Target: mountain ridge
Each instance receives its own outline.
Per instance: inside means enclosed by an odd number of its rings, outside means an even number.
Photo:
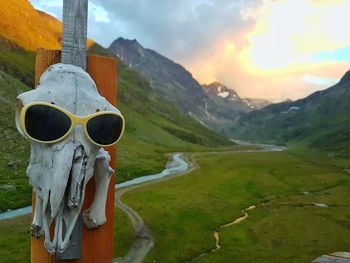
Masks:
[[[232,94],[232,101],[228,103],[223,97],[219,97],[207,92],[198,82],[186,68],[153,50],[145,48],[135,39],[131,40],[118,37],[110,46],[108,50],[121,60],[125,64],[138,72],[149,81],[152,88],[161,96],[176,106],[182,112],[191,116],[208,128],[227,137],[230,137],[228,128],[243,114],[250,110],[234,91],[229,91],[225,86],[225,91]],[[234,95],[238,99],[233,101]]]
[[[143,48],[137,40],[128,40],[121,37],[112,42],[112,43],[108,49],[110,51],[124,62],[128,66],[137,71],[150,82],[151,86],[156,92],[164,97],[167,97],[169,101],[177,105],[180,110],[185,113],[191,112],[196,115],[202,114],[196,108],[192,107],[193,103],[199,104],[204,106],[204,101],[205,93],[198,87],[200,87],[199,83],[193,79],[191,74],[180,65],[173,62],[164,56],[150,49]],[[173,76],[169,76],[169,71],[173,72]],[[188,93],[184,95],[183,90]]]
[[[233,89],[228,87],[224,84],[218,81],[215,81],[209,84],[202,84],[202,87],[208,96],[215,97],[220,97],[234,103],[245,105],[247,107],[246,110],[247,112],[251,110],[257,110],[262,108],[268,105],[272,104],[272,102],[264,99],[254,98],[243,98]]]
[[[324,90],[315,92],[305,98],[294,101],[288,101],[270,105],[258,111],[253,111],[244,116],[239,119],[236,126],[231,129],[237,138],[272,143],[281,143],[302,142],[314,147],[327,150],[334,150],[346,154],[349,148],[350,138],[350,129],[348,123],[350,123],[350,84],[350,71],[347,71],[343,76],[338,83]]]

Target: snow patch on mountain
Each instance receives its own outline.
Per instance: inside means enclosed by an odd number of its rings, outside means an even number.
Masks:
[[[225,91],[223,92],[219,92],[217,95],[221,97],[226,98],[229,96],[229,92]]]

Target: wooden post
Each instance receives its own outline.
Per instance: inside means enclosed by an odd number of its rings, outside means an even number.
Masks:
[[[82,240],[82,255],[80,259],[74,260],[69,260],[70,263],[111,263],[113,259],[114,237],[114,206],[115,184],[115,176],[113,175],[109,184],[106,208],[107,223],[95,230],[89,230],[83,227]],[[116,105],[117,92],[116,85],[116,60],[113,58],[89,55],[87,59],[87,71],[94,80],[97,86],[99,93],[107,99],[112,105]],[[61,58],[61,52],[40,49],[37,54],[35,76],[37,86],[38,81],[43,72],[51,65],[60,62]],[[31,238],[31,263],[49,263],[62,262],[55,259],[55,256],[50,256],[43,245],[44,237],[39,239]],[[86,194],[83,206],[83,209],[89,208],[94,195],[94,180],[92,179],[88,184],[86,190]],[[105,148],[111,156],[110,166],[114,169],[116,166],[116,151],[115,146]],[[35,195],[33,195],[33,212],[35,205]]]
[[[87,36],[87,22],[88,0],[63,0],[63,7],[62,53],[58,51],[39,50],[37,56],[36,65],[35,80],[36,86],[41,75],[50,65],[60,62],[77,66],[87,70],[96,83],[99,93],[107,99],[112,105],[116,105],[116,60],[112,58],[108,58],[96,56],[89,56],[87,64],[86,50]],[[114,205],[115,177],[112,175],[108,191],[106,210],[107,223],[96,230],[87,230],[82,224],[82,217],[80,216],[77,221],[71,237],[71,243],[64,253],[54,256],[50,256],[44,248],[43,243],[43,238],[37,240],[32,237],[31,256],[31,263],[43,263],[60,262],[63,260],[68,260],[75,263],[111,263],[113,258],[114,226]],[[83,206],[83,210],[89,207],[92,201],[94,194],[94,183],[91,179],[86,188],[86,192]],[[110,166],[115,168],[115,146],[106,148],[111,156],[111,161]],[[35,201],[33,201],[33,209],[35,205]],[[71,246],[74,242],[76,246]]]
[[[63,25],[62,34],[62,45],[61,62],[67,64],[71,64],[86,70],[86,62],[87,26],[88,0],[63,0],[63,14],[62,21]],[[63,253],[57,254],[57,259],[77,259],[81,257],[82,223],[83,225],[82,214],[80,213],[72,233],[69,245]]]
[[[71,64],[80,67],[86,71],[86,54],[87,32],[87,24],[88,4],[88,0],[63,0],[63,13],[62,48],[62,58],[61,62],[67,64]]]

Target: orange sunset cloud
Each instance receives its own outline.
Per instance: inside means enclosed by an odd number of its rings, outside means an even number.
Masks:
[[[343,74],[350,68],[350,28],[348,27],[350,20],[348,13],[350,9],[350,1],[344,0],[264,0],[262,5],[256,10],[242,10],[241,15],[246,19],[251,19],[256,22],[247,31],[235,36],[222,36],[210,50],[203,51],[199,59],[187,63],[188,68],[199,81],[205,83],[217,80],[238,91],[239,94],[245,97],[257,97],[277,100],[302,98],[317,90],[324,89],[336,83]]]

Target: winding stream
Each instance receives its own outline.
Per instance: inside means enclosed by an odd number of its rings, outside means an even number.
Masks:
[[[132,179],[118,184],[116,184],[116,189],[120,189],[140,184],[144,184],[144,183],[165,178],[173,175],[177,175],[186,171],[189,170],[190,166],[191,166],[190,162],[185,161],[182,153],[176,153],[171,156],[171,161],[162,172],[156,174],[143,176]]]
[[[143,176],[136,178],[117,184],[116,185],[116,189],[120,189],[146,183],[157,180],[160,180],[170,176],[178,175],[191,169],[191,163],[184,160],[183,153],[175,153],[170,156],[170,162],[167,164],[165,169],[161,172],[156,174]],[[0,213],[0,221],[12,218],[29,214],[32,212],[32,206],[28,206],[21,208],[7,211],[7,212]]]
[[[237,218],[233,220],[233,221],[223,225],[220,225],[215,231],[214,229],[213,235],[215,242],[215,248],[214,248],[209,251],[201,253],[200,254],[185,262],[186,263],[188,263],[193,262],[202,257],[205,256],[209,255],[209,254],[218,252],[221,248],[220,239],[220,233],[221,229],[229,227],[240,223],[248,218],[248,211],[254,210],[257,207],[254,205],[252,205],[247,208],[240,211],[243,213],[243,216]]]

